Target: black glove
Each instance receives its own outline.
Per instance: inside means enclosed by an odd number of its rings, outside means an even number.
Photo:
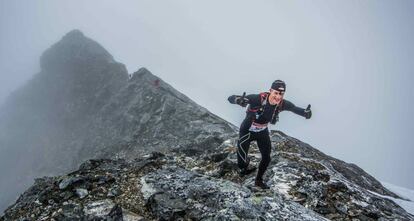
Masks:
[[[243,107],[246,107],[248,103],[248,99],[246,98],[245,97],[246,93],[245,91],[241,97],[236,97],[235,99],[235,103]]]
[[[311,107],[310,103],[304,111],[305,113],[305,118],[308,119],[310,119],[312,115]]]

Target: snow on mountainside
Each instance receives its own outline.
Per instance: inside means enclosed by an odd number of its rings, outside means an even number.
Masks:
[[[403,199],[389,197],[391,199],[403,208],[408,212],[414,215],[414,190],[398,186],[390,183],[384,182],[382,182],[383,186],[395,193]]]

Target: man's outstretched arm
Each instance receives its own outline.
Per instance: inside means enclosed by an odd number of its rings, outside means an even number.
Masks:
[[[256,94],[253,94],[245,95],[245,92],[242,96],[238,95],[232,95],[228,97],[228,101],[232,104],[237,104],[243,107],[247,106],[247,104],[254,105],[260,104],[260,95]]]
[[[283,107],[284,110],[287,110],[292,112],[298,115],[305,117],[306,119],[310,119],[312,115],[311,107],[310,103],[306,109],[301,108],[296,106],[291,102],[287,100],[284,100]]]

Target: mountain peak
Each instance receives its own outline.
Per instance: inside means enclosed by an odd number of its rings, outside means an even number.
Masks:
[[[83,33],[78,29],[73,29],[75,30],[70,31],[64,35],[62,39],[71,38],[80,38],[85,37]]]
[[[91,65],[103,63],[113,63],[115,62],[111,54],[98,43],[95,41],[85,36],[80,30],[74,29],[62,37],[60,41],[59,41],[53,45],[42,54],[40,61],[40,63],[42,70],[60,70],[63,68],[74,68],[74,66],[78,66],[83,64],[87,65]]]
[[[132,74],[131,79],[133,81],[135,81],[145,75],[149,75],[150,76],[155,77],[147,68],[143,67],[142,67],[137,70],[137,71]]]

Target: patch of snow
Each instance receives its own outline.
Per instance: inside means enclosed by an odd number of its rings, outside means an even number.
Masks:
[[[362,207],[367,207],[369,204],[363,201],[359,201],[359,200],[352,199],[351,201],[356,204],[361,206]]]
[[[384,182],[381,182],[383,186],[384,186],[391,191],[395,193],[401,197],[408,200],[396,199],[392,197],[384,196],[381,197],[385,197],[392,200],[404,209],[409,213],[414,215],[414,190],[402,187],[392,184]]]
[[[277,191],[287,197],[291,197],[290,196],[288,193],[291,188],[290,187],[288,184],[279,182],[275,182],[273,189],[275,191]]]

